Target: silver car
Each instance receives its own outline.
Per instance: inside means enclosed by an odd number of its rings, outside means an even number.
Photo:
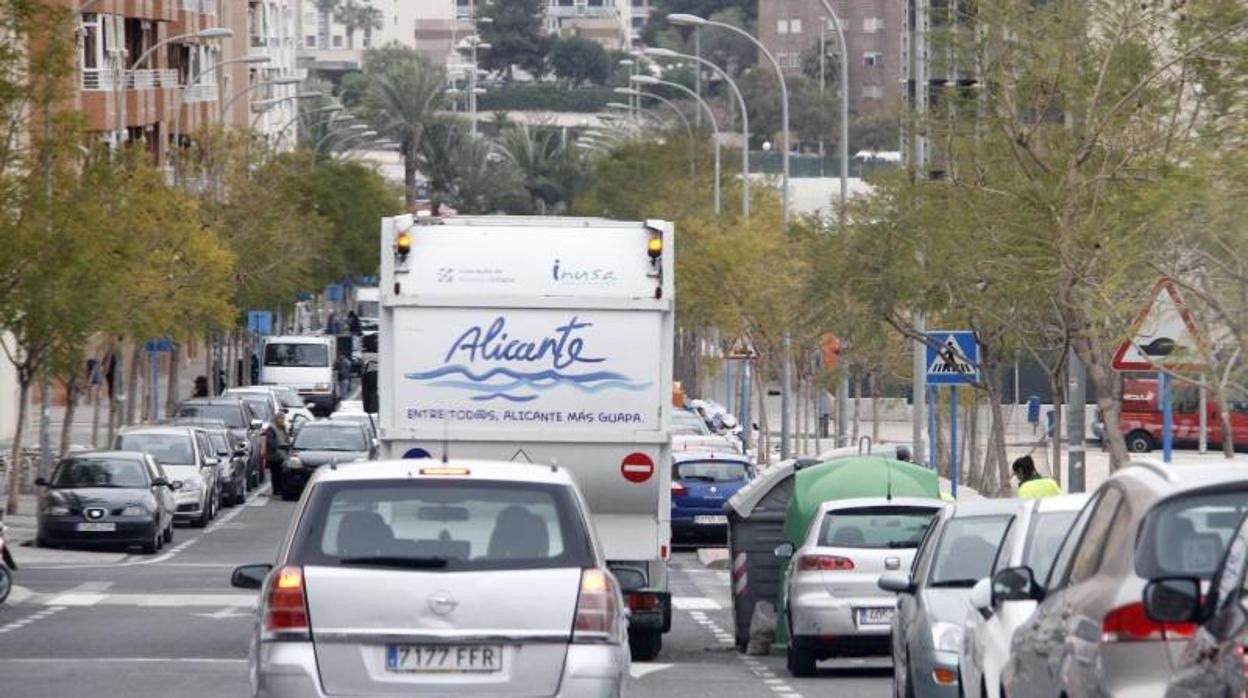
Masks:
[[[1008,698],[1110,696],[1161,696],[1196,626],[1190,623],[1163,623],[1150,618],[1142,601],[1145,585],[1155,579],[1192,578],[1208,585],[1241,518],[1248,509],[1248,474],[1232,465],[1168,466],[1141,460],[1117,471],[1098,489],[1073,524],[1045,582],[1027,567],[1006,568],[994,574],[991,589],[993,600],[1038,600],[1036,612],[1013,634],[1009,661],[1002,675],[1003,693]]]
[[[930,528],[909,571],[880,576],[879,587],[900,594],[897,609],[892,620],[892,656],[894,663],[894,695],[901,696],[953,698],[959,694],[958,663],[966,611],[972,587],[982,578],[988,575],[1007,527],[1020,508],[1020,500],[978,500],[952,504],[942,511]]]
[[[122,429],[115,439],[115,449],[148,453],[158,462],[169,480],[182,483],[174,495],[176,506],[174,517],[175,522],[188,523],[196,527],[205,527],[219,512],[221,500],[221,488],[218,483],[218,468],[220,461],[206,431],[198,427],[184,426],[135,426]]]
[[[553,467],[477,461],[434,462],[406,460],[318,468],[308,485],[274,565],[249,565],[234,570],[234,586],[261,589],[258,621],[249,652],[252,695],[268,697],[350,695],[387,696],[621,696],[630,665],[626,605],[592,530],[584,501],[567,472]]]
[[[789,620],[788,669],[795,676],[813,676],[817,660],[833,656],[888,655],[890,626],[897,599],[895,593],[882,591],[877,584],[880,574],[909,568],[918,545],[931,522],[944,505],[937,499],[876,497],[838,500],[823,503],[814,517],[802,546],[793,552],[781,545],[780,555],[790,554],[785,595]]]

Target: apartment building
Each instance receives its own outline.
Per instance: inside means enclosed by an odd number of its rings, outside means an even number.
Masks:
[[[905,9],[899,0],[831,0],[832,7],[842,22],[847,44],[850,106],[855,113],[864,115],[896,109],[901,99],[902,46],[901,39]],[[821,44],[828,56],[826,83],[834,89],[839,76],[837,32],[821,0],[759,0],[758,33],[760,40],[775,54],[785,71],[800,72],[803,55],[813,51],[816,56]]]
[[[297,13],[300,63],[306,68],[324,73],[358,71],[364,50],[393,43],[412,47],[417,30],[417,23],[427,18],[450,14],[441,7],[455,0],[351,0],[351,21],[343,23],[339,10],[348,7],[346,0],[340,2],[336,8],[327,12],[314,0],[301,0]]]
[[[631,47],[630,14],[633,0],[549,0],[546,11],[546,28],[553,34],[577,34],[595,40],[610,50],[622,50]]]
[[[281,149],[292,149],[297,141],[296,137],[298,106],[295,96],[299,89],[298,84],[276,84],[275,81],[304,77],[304,73],[297,64],[297,0],[248,0],[250,52],[268,58],[267,62],[251,66],[248,72],[246,87],[239,86],[231,91],[235,95],[244,89],[248,90],[252,106],[259,102],[267,105],[260,111],[251,110],[249,126],[268,137],[269,141]],[[275,141],[279,133],[285,134],[280,143]],[[239,0],[222,0],[222,2],[236,2]]]
[[[639,45],[641,37],[641,31],[649,20],[652,13],[652,0],[627,0],[627,5],[622,4],[621,9],[626,8],[627,14],[628,36],[630,48],[635,48]]]

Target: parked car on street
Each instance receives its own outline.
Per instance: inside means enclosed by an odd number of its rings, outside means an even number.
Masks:
[[[999,570],[992,577],[992,601],[1037,600],[1036,612],[1013,634],[1009,661],[1002,675],[1003,694],[1013,698],[1103,695],[1161,695],[1193,632],[1190,624],[1169,624],[1149,618],[1142,596],[1150,581],[1180,577],[1209,583],[1248,505],[1248,475],[1230,465],[1169,467],[1142,460],[1115,472],[1094,494],[1072,526],[1045,583],[1026,565]]]
[[[376,459],[377,448],[363,425],[351,422],[317,421],[304,425],[294,437],[290,456],[286,462],[282,478],[282,498],[289,501],[298,499],[311,476],[318,468],[333,464],[342,464]]]
[[[318,469],[298,506],[275,565],[248,565],[234,570],[233,585],[260,590],[259,619],[248,650],[253,694],[262,686],[266,696],[391,695],[424,696],[472,695],[621,696],[629,673],[626,609],[616,578],[608,569],[581,494],[567,471],[550,466],[474,461],[429,462],[407,460]]]
[[[197,427],[175,426],[136,426],[124,428],[116,437],[114,447],[118,450],[145,452],[157,460],[166,476],[182,483],[174,497],[176,503],[175,520],[203,528],[215,517],[220,505],[220,494],[217,482],[217,466],[219,461],[205,431]]]
[[[1036,604],[1030,600],[1001,601],[992,604],[990,576],[978,580],[970,593],[971,607],[967,612],[963,640],[958,663],[960,674],[958,681],[966,698],[999,698],[1001,672],[1008,660],[1011,637],[1016,629],[1034,612]],[[1086,493],[1023,501],[1021,509],[1010,523],[994,561],[991,573],[1010,567],[1029,566],[1039,577],[1046,578],[1067,531],[1088,499]]]
[[[953,698],[959,694],[958,654],[962,644],[965,615],[972,587],[989,573],[1007,527],[1020,508],[1019,499],[965,501],[951,503],[938,515],[929,529],[909,571],[884,574],[879,578],[878,587],[899,594],[897,608],[891,622],[892,654],[894,665],[894,695],[901,696]]]
[[[236,447],[240,443],[246,446],[247,482],[249,488],[258,487],[261,470],[256,465],[259,449],[258,439],[263,423],[246,403],[237,397],[223,397],[214,399],[194,398],[182,402],[174,411],[174,419],[220,419],[229,431]]]
[[[801,546],[795,550],[786,542],[778,552],[788,565],[786,594],[789,629],[787,664],[790,673],[798,677],[814,675],[817,661],[828,657],[888,654],[890,626],[897,602],[896,593],[882,591],[877,584],[882,573],[909,568],[917,548],[934,516],[944,507],[938,499],[874,497],[827,501],[820,507]]]
[[[236,396],[248,401],[264,400],[268,407],[261,414],[269,415],[265,421],[270,421],[274,415],[280,412],[287,414],[288,424],[294,426],[303,421],[310,421],[314,418],[309,408],[300,399],[297,392],[287,386],[253,386],[230,388],[223,393],[224,396]]]
[[[671,485],[671,527],[673,544],[697,542],[725,544],[727,535],[727,517],[723,508],[728,499],[753,478],[754,466],[748,457],[737,453],[693,451],[673,453]]]
[[[357,411],[341,410],[337,411],[330,415],[329,421],[337,423],[353,423],[359,425],[367,431],[370,439],[377,439],[376,425],[377,417],[363,412],[362,409]]]
[[[298,421],[311,421],[315,418],[311,410],[310,403],[304,400],[293,387],[281,385],[265,386],[271,389],[281,403],[286,412],[289,421],[292,425]]]
[[[247,451],[245,445],[234,444],[228,430],[221,426],[203,426],[209,437],[211,447],[215,449],[218,460],[218,482],[222,504],[226,506],[233,506],[244,502],[247,490]]]
[[[42,490],[39,500],[36,541],[41,548],[59,545],[132,545],[141,547],[144,553],[153,554],[173,539],[174,493],[182,483],[170,481],[155,459],[146,453],[131,451],[94,451],[74,454],[61,460],[49,479],[37,478],[36,483]]]

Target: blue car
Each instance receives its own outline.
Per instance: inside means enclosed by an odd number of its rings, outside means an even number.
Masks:
[[[723,506],[729,498],[750,481],[754,473],[753,465],[747,457],[739,454],[725,454],[710,452],[677,453],[673,457],[671,491],[671,527],[673,544],[688,543],[706,543],[725,544],[727,537],[727,519]]]

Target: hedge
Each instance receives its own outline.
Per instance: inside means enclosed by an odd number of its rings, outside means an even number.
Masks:
[[[593,113],[604,110],[608,102],[615,101],[621,97],[608,88],[595,88],[571,90],[552,85],[540,85],[536,86],[516,86],[491,90],[479,96],[477,104],[480,111],[539,111]]]

